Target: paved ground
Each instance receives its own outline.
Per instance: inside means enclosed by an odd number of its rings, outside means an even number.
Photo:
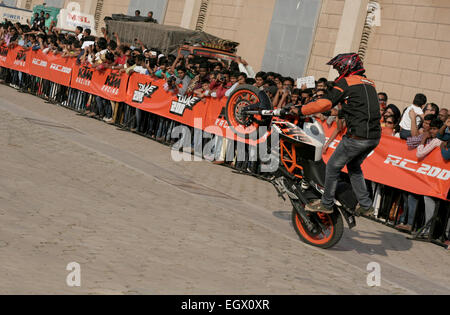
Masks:
[[[278,199],[272,185],[251,177],[234,174],[230,169],[205,162],[175,162],[171,159],[170,148],[95,120],[79,116],[69,110],[45,103],[40,99],[0,85],[0,293],[45,294],[63,293],[72,294],[363,294],[450,294],[450,252],[432,244],[410,241],[401,233],[372,221],[360,219],[354,231],[345,230],[343,240],[332,250],[320,250],[301,243],[290,225],[290,205]],[[70,288],[66,284],[67,266],[72,261],[81,265],[81,287]],[[367,287],[367,264],[375,261],[381,265],[381,287]]]

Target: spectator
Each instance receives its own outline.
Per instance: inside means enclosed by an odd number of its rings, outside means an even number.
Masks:
[[[202,81],[202,87],[194,91],[194,96],[196,96],[202,99],[203,99],[206,97],[207,97],[211,96],[210,85],[210,81],[206,80]]]
[[[430,114],[435,115],[437,116],[439,113],[439,107],[434,103],[427,103],[423,110],[425,116]]]
[[[219,75],[219,77],[216,82],[216,87],[215,92],[212,93],[212,97],[215,97],[219,99],[225,96],[226,91],[230,89],[232,85],[231,80],[230,74],[228,72],[224,72],[224,73]]]
[[[274,105],[273,103],[274,108],[282,108],[284,107],[291,102],[291,95],[295,81],[291,78],[289,77],[285,77],[287,78],[281,78],[280,80],[282,88],[278,90],[278,92],[274,99]]]
[[[317,82],[316,86],[316,90],[320,90],[325,91],[327,90],[327,86],[328,80],[325,78],[320,78]]]
[[[255,76],[256,84],[255,82],[254,86],[261,90],[265,89],[264,88],[264,83],[266,79],[266,73],[262,71],[259,71]]]
[[[232,85],[230,89],[226,91],[225,96],[228,98],[234,91],[239,85],[243,85],[246,84],[247,74],[242,72],[242,73],[232,75],[231,77],[230,75],[230,80],[231,80],[233,76],[237,76],[237,81]]]
[[[426,95],[419,93],[414,97],[413,104],[408,107],[403,114],[400,124],[400,137],[405,140],[409,137],[411,137],[411,121],[410,117],[409,112],[413,110],[417,114],[417,118],[416,122],[418,126],[421,120],[424,116],[423,107],[427,101]]]
[[[396,133],[395,129],[396,125],[396,124],[393,117],[391,116],[390,116],[386,118],[384,122],[384,126],[382,128],[382,134],[385,135],[394,136]]]
[[[445,123],[446,123],[447,120],[449,116],[448,111],[448,109],[444,108],[439,111],[439,113],[438,118]]]
[[[98,50],[95,54],[95,56],[93,62],[91,60],[91,63],[101,63],[102,61],[103,56],[108,52],[108,43],[106,39],[104,38],[99,38],[96,45]]]
[[[191,79],[187,74],[186,68],[182,66],[181,66],[177,68],[177,70],[176,77],[177,75],[176,86],[174,92],[182,96],[184,96],[185,95],[189,85]],[[181,85],[181,87],[178,86]]]
[[[253,69],[242,57],[238,57],[238,63],[239,71],[245,73],[247,77],[252,78],[256,77],[255,76],[255,73]]]
[[[140,10],[136,10],[135,13],[135,17],[140,17],[141,15],[141,14]]]
[[[443,125],[440,130],[437,136],[437,138],[441,140],[442,141],[441,148],[441,152],[443,157],[447,162],[450,158],[450,151],[449,147],[450,141],[450,118],[447,118],[446,122]]]
[[[416,114],[414,111],[410,111],[411,123],[411,137],[407,137],[407,146],[409,150],[411,150],[416,149],[422,142],[423,138],[427,132],[428,133],[429,133],[430,127],[430,122],[437,118],[433,115],[428,115],[424,117],[424,121],[421,129],[418,129],[416,124],[416,120],[415,118]]]
[[[383,117],[384,111],[386,110],[387,100],[388,102],[388,97],[386,93],[384,92],[379,92],[378,95],[378,97],[380,105],[380,112]]]
[[[423,159],[435,149],[441,147],[442,142],[437,135],[442,131],[443,123],[434,115],[427,115],[425,119],[430,118],[434,119],[430,123],[428,132],[426,128],[420,136],[422,137],[420,144],[417,148],[416,155],[418,159]],[[396,227],[398,228],[410,231],[412,230],[412,225],[414,222],[416,209],[419,196],[412,194],[408,194],[408,224],[404,225],[405,219],[405,213],[401,215],[400,222],[403,222]],[[433,215],[435,208],[435,199],[424,195],[425,211],[425,222],[429,222]],[[415,120],[414,113],[411,113],[411,124],[415,129]],[[429,233],[429,227],[423,231],[423,233],[425,238],[427,238]],[[409,142],[408,147],[412,144]],[[409,137],[409,141],[412,141]]]
[[[193,79],[191,81],[187,91],[188,94],[192,94],[195,90],[202,88],[202,82],[206,80],[208,80],[208,64],[204,63],[199,66],[198,75]]]
[[[308,103],[312,100],[313,94],[313,89],[306,89],[301,91],[301,104],[304,105]]]
[[[301,95],[301,90],[299,89],[293,89],[291,96],[290,102],[286,105],[290,107],[299,105],[301,100],[300,93]],[[323,92],[322,90],[321,92]]]
[[[401,113],[397,106],[393,104],[388,104],[390,105],[386,106],[383,114],[381,126],[384,127],[385,127],[385,122],[387,118],[393,118],[395,125],[398,125],[400,121],[401,115]]]
[[[276,74],[273,72],[267,72],[266,75],[266,80],[274,81]]]
[[[38,27],[40,22],[39,18],[39,14],[36,12],[35,12],[31,21],[31,25],[30,25],[32,30],[38,30]]]
[[[264,89],[268,88],[270,86],[275,86],[276,88],[276,85],[274,81],[269,79],[266,79],[264,82],[264,86],[263,84]]]
[[[46,30],[50,30],[51,28],[51,24],[52,26],[53,19],[48,12],[47,14],[46,12],[45,16],[45,20],[44,25]]]
[[[76,35],[78,39],[79,40],[81,41],[83,37],[83,27],[79,26],[77,26],[75,32]]]
[[[41,11],[38,20],[37,26],[37,30],[43,30],[45,26],[45,12],[43,11]]]
[[[153,11],[149,11],[147,15],[147,17],[146,22],[157,23],[158,23],[156,19],[153,18],[153,13],[154,15]]]
[[[85,28],[87,29],[84,29],[83,33],[83,37],[87,37],[91,36],[91,30],[89,28]]]
[[[417,149],[417,158],[422,159],[430,153],[436,148],[441,147],[442,141],[437,138],[437,136],[443,124],[442,120],[434,119],[430,124],[429,132],[424,132],[423,135],[422,140],[420,144]]]
[[[270,86],[264,89],[264,90],[269,97],[272,102],[273,102],[274,99],[277,92],[277,87],[274,85],[270,85]]]

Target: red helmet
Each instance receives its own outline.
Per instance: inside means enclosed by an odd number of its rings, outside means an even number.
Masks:
[[[340,54],[335,57],[326,64],[328,65],[332,65],[338,72],[340,76],[336,81],[338,81],[344,77],[351,75],[364,73],[365,71],[363,64],[358,54],[354,53],[346,53],[344,54]]]

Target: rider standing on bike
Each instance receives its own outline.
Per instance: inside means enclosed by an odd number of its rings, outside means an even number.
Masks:
[[[339,72],[339,77],[335,82],[335,86],[324,97],[299,108],[298,114],[305,116],[328,111],[341,101],[342,109],[338,116],[344,117],[347,127],[347,132],[344,136],[328,162],[326,168],[325,190],[321,200],[317,200],[305,206],[306,211],[332,213],[338,178],[343,167],[347,166],[348,172],[354,192],[358,200],[359,204],[356,211],[367,215],[373,212],[372,201],[368,192],[362,170],[361,165],[368,155],[378,146],[381,136],[380,114],[378,97],[374,82],[364,77],[365,70],[358,54],[352,53],[338,55],[327,63]]]

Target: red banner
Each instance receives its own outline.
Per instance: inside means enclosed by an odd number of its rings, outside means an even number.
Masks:
[[[446,200],[450,186],[450,164],[442,158],[440,149],[434,149],[424,160],[419,160],[416,156],[416,150],[407,150],[406,141],[396,137],[383,135],[379,145],[364,162],[362,166],[365,178],[372,181],[421,195],[425,195],[435,197]],[[331,144],[329,149],[323,158],[327,163],[343,136],[338,136],[335,141]],[[335,125],[330,128],[326,123],[322,123],[327,137],[331,136],[334,129]]]

